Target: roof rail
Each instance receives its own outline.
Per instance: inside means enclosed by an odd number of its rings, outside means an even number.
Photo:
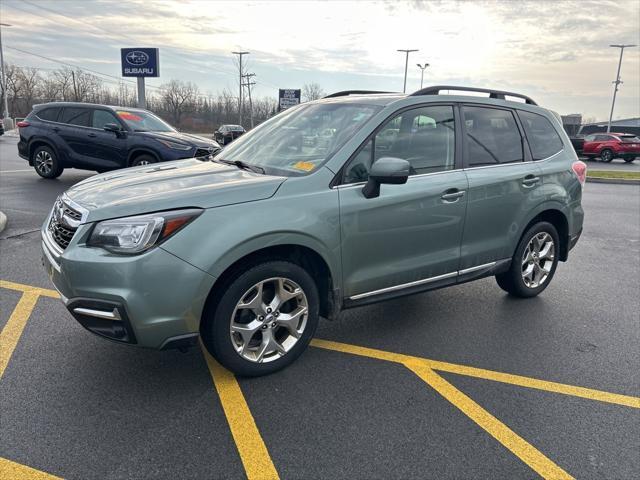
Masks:
[[[490,98],[505,100],[505,96],[510,96],[524,99],[526,104],[534,105],[538,105],[534,100],[527,96],[522,94],[498,90],[481,88],[456,86],[438,85],[440,86],[433,86],[421,89],[411,94],[410,96],[431,95],[438,95],[443,90],[465,91],[474,92],[488,93]]]
[[[347,91],[342,91],[331,94],[324,97],[324,99],[328,98],[332,98],[351,95],[352,94],[382,94],[397,93],[395,92],[382,91],[362,90],[345,90]]]

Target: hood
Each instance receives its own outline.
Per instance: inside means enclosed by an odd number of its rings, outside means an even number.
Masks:
[[[165,132],[155,132],[150,131],[146,132],[136,132],[136,135],[139,135],[156,139],[162,139],[175,142],[189,144],[198,147],[202,147],[215,146],[220,149],[218,144],[213,140],[200,136],[175,131]]]
[[[70,199],[89,211],[88,222],[165,210],[190,207],[209,208],[264,199],[273,196],[286,177],[263,175],[240,169],[234,166],[193,159],[188,159],[119,170],[91,177],[73,186],[65,193]]]

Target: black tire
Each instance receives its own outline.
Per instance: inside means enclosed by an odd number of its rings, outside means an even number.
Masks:
[[[501,288],[513,296],[523,298],[528,298],[536,296],[546,289],[552,280],[557,267],[560,251],[560,243],[558,234],[556,229],[551,223],[545,222],[539,222],[528,229],[522,237],[514,253],[509,270],[504,273],[496,275],[496,281]],[[548,233],[552,238],[554,246],[554,256],[549,274],[543,283],[534,288],[526,285],[523,276],[523,257],[526,249],[533,238],[542,233]]]
[[[60,176],[64,170],[60,160],[52,148],[45,146],[39,146],[34,149],[32,156],[34,168],[37,174],[43,178],[50,179],[54,179]]]
[[[317,287],[313,279],[306,270],[296,264],[286,261],[273,260],[265,262],[238,272],[222,285],[216,287],[220,292],[219,297],[213,299],[203,316],[203,324],[201,331],[203,342],[209,353],[228,369],[238,375],[250,377],[267,375],[282,369],[297,359],[307,347],[313,336],[317,327],[319,318],[319,297]],[[236,350],[231,337],[230,327],[236,306],[249,289],[260,282],[275,277],[290,279],[300,287],[306,296],[308,312],[305,326],[300,336],[287,353],[278,358],[268,362],[258,363],[245,358]]]
[[[157,159],[154,157],[150,155],[144,154],[138,156],[131,162],[131,166],[134,167],[146,165],[154,163],[157,163]]]
[[[632,157],[625,157],[624,160],[626,163],[630,163],[634,162],[634,161],[636,157],[634,156],[630,156]]]
[[[608,149],[603,149],[600,153],[600,157],[602,162],[609,163],[614,159],[614,154],[612,150]]]

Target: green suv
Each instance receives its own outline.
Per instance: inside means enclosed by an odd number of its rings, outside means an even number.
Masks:
[[[566,261],[583,228],[581,197],[587,166],[579,161],[556,115],[522,94],[439,85],[407,95],[357,91],[342,92],[286,110],[239,138],[210,161],[190,159],[132,168],[86,178],[59,197],[42,229],[43,262],[68,311],[89,331],[114,341],[161,349],[189,347],[201,339],[211,354],[234,373],[250,376],[272,373],[294,361],[309,344],[321,316],[332,320],[344,309],[493,276],[502,289],[517,297],[533,297],[549,286],[559,261]],[[451,90],[472,90],[489,96],[439,94]],[[321,134],[327,138],[322,142],[302,141]]]

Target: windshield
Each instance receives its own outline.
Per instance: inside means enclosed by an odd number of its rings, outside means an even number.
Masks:
[[[176,130],[159,118],[149,112],[139,111],[117,110],[116,113],[120,119],[124,121],[133,131],[172,132]]]
[[[316,170],[323,164],[379,110],[379,106],[353,104],[323,103],[325,104],[309,104],[292,108],[274,117],[253,130],[245,134],[221,152],[219,156],[223,160],[232,162],[237,161],[262,167],[267,173],[290,176],[307,174]]]

